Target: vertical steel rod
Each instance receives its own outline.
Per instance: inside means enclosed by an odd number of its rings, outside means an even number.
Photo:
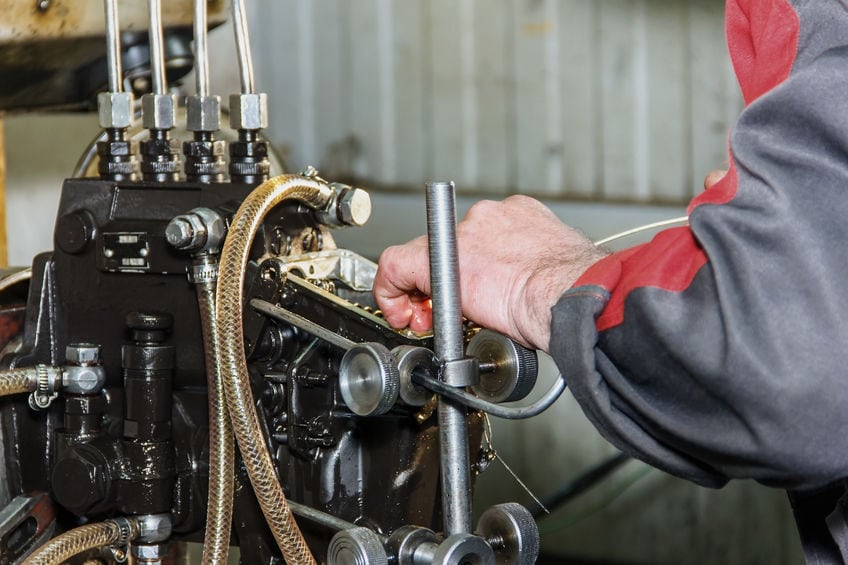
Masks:
[[[255,89],[254,80],[254,70],[245,4],[245,0],[232,0],[233,22],[235,36],[236,48],[238,53],[241,87],[241,94],[253,94]]]
[[[150,52],[152,83],[152,93],[160,95],[165,95],[167,90],[165,71],[163,27],[161,15],[161,0],[149,0],[149,32]]]
[[[459,281],[456,230],[455,190],[453,182],[427,183],[426,198],[431,286],[431,295],[433,307],[434,345],[436,356],[444,363],[448,363],[443,379],[450,383],[450,362],[464,358],[464,348]],[[471,532],[469,453],[466,414],[465,407],[443,398],[439,402],[438,411],[440,431],[441,480],[445,536]]]
[[[105,16],[107,43],[107,59],[109,86],[111,92],[122,92],[122,70],[119,21],[117,7],[117,0],[105,0]]]
[[[208,62],[207,27],[207,0],[195,0],[194,7],[194,43],[196,86],[198,96],[209,96],[209,66]]]

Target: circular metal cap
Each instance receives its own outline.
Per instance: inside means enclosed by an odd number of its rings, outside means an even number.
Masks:
[[[470,534],[454,534],[443,541],[436,550],[433,560],[433,565],[495,565],[494,551],[484,539]]]
[[[389,538],[386,545],[391,555],[396,559],[397,565],[415,565],[415,551],[425,544],[436,546],[438,542],[436,535],[432,530],[425,528],[414,526],[404,526],[393,532]]]
[[[357,527],[340,531],[333,537],[328,547],[327,558],[328,565],[386,565],[388,561],[386,553],[377,534],[367,528]]]
[[[361,416],[372,416],[384,414],[390,410],[397,401],[400,377],[394,357],[386,347],[378,343],[363,343],[356,345],[346,352],[342,360],[339,371],[339,382],[341,393],[345,403],[352,412]]]
[[[526,397],[535,385],[538,372],[538,359],[535,351],[522,346],[503,335],[487,329],[478,332],[468,343],[466,354],[478,358],[481,367],[479,384],[473,387],[474,392],[481,398],[494,403],[518,401]],[[489,371],[482,370],[486,366],[494,366],[493,370]]]
[[[482,514],[477,524],[477,534],[486,539],[492,541],[498,565],[531,565],[536,562],[539,553],[540,543],[539,531],[531,514],[526,508],[516,503],[506,503],[491,507]]]
[[[438,365],[438,361],[431,350],[421,347],[403,345],[394,348],[391,352],[397,361],[400,381],[399,395],[404,404],[415,407],[424,406],[432,396],[431,392],[413,382],[412,377],[413,372],[421,370],[432,376]]]

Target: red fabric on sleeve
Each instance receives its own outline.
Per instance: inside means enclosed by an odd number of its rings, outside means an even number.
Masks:
[[[726,26],[728,46],[746,104],[779,85],[789,77],[796,58],[800,27],[798,16],[787,0],[728,0],[726,7]],[[645,287],[655,287],[674,292],[682,291],[689,287],[698,270],[707,262],[708,258],[689,228],[677,228],[661,232],[650,243],[617,253],[591,267],[573,286],[598,285],[610,293],[610,300],[597,321],[598,330],[602,331],[621,324],[624,317],[624,303],[632,290]],[[733,199],[738,190],[738,177],[733,157],[730,151],[730,170],[720,181],[693,199],[689,206],[689,212],[701,204],[725,204]]]

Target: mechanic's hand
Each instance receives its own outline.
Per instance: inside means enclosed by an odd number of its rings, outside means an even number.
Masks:
[[[568,289],[586,269],[609,252],[596,247],[580,233],[562,223],[550,210],[537,200],[519,194],[501,202],[481,201],[475,204],[457,227],[460,292],[463,314],[477,324],[500,332],[530,347],[547,351],[550,337],[551,309],[564,291]],[[430,302],[429,257],[426,237],[422,236],[406,244],[387,248],[381,256],[374,284],[375,299],[389,324],[396,328],[408,327],[417,332],[432,328]]]

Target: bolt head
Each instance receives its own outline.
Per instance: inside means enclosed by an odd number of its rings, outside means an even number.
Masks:
[[[338,217],[345,225],[352,226],[362,226],[366,224],[370,217],[371,213],[371,204],[370,195],[364,190],[357,188],[351,188],[341,195],[338,202]]]
[[[258,130],[267,128],[268,124],[268,107],[267,94],[261,93],[259,94],[240,94],[230,96],[230,124],[233,129],[240,130]]]
[[[180,216],[173,219],[166,228],[166,239],[170,245],[178,249],[181,249],[190,244],[194,235],[194,231],[190,222],[184,217]]]
[[[201,96],[196,95],[187,97],[187,130],[194,132],[214,132],[220,130],[220,97],[216,96]]]
[[[71,344],[66,347],[65,355],[66,363],[76,365],[95,365],[99,364],[101,351],[99,345],[84,343],[78,343],[76,344]]]
[[[168,554],[168,548],[167,544],[134,544],[132,547],[133,554],[137,560],[143,562],[148,561],[160,563],[162,559]]]
[[[142,97],[143,125],[146,129],[169,130],[175,126],[176,121],[175,114],[175,110],[177,103],[177,99],[175,95],[146,94]]]
[[[120,129],[129,127],[132,122],[132,94],[127,92],[106,92],[98,94],[98,109],[100,126],[107,129]]]

